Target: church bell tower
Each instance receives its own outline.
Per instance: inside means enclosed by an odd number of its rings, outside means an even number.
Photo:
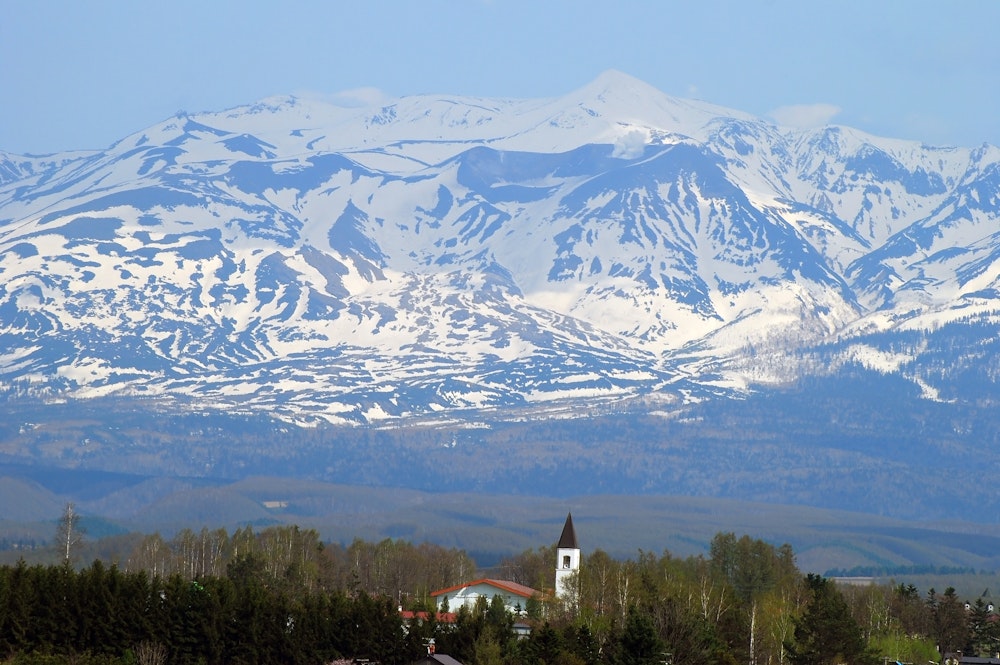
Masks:
[[[581,560],[581,553],[570,512],[567,516],[557,547],[557,556],[555,580],[555,593],[558,598],[565,600],[574,600],[575,590],[567,583],[574,574],[579,571]]]

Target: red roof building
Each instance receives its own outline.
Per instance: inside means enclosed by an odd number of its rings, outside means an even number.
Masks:
[[[449,612],[455,612],[462,604],[472,609],[480,597],[485,598],[487,602],[491,602],[496,595],[501,597],[508,611],[521,614],[525,611],[528,599],[541,595],[538,591],[530,587],[511,581],[483,578],[432,592],[431,596],[435,601],[438,607],[443,609],[446,605]]]

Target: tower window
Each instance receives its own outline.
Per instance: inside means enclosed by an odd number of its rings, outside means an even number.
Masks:
[[[562,563],[562,567],[567,569],[570,568],[571,557],[568,555],[564,555]]]

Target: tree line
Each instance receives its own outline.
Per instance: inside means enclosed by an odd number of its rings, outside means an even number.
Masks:
[[[324,544],[314,530],[279,525],[262,529],[181,531],[169,540],[155,534],[132,540],[129,550],[110,565],[97,560],[88,567],[75,567],[69,556],[59,565],[19,564],[0,568],[0,657],[19,662],[120,663],[124,665],[263,663],[327,663],[339,659],[365,658],[390,665],[414,662],[433,638],[437,649],[469,665],[676,665],[711,663],[763,665],[875,664],[884,658],[913,663],[937,662],[945,652],[990,655],[1000,642],[996,618],[981,599],[967,609],[951,587],[942,594],[902,585],[840,586],[825,577],[800,573],[791,547],[731,533],[717,533],[705,555],[684,558],[641,551],[629,559],[616,559],[601,550],[587,553],[567,599],[553,597],[555,547],[533,549],[505,559],[488,575],[525,584],[541,591],[517,617],[507,612],[499,598],[439,618],[429,593],[483,575],[464,551],[389,539],[374,544],[358,539],[348,545]],[[413,610],[423,617],[404,624],[399,609]],[[532,627],[527,639],[515,635],[515,621]]]
[[[17,663],[78,663],[138,665],[241,663],[277,663],[298,664],[327,663],[347,655],[360,655],[389,664],[409,662],[423,649],[402,633],[395,603],[363,594],[350,596],[342,592],[290,592],[261,582],[266,577],[261,560],[245,556],[234,560],[224,577],[205,576],[191,581],[177,572],[166,577],[151,576],[144,571],[130,572],[97,561],[79,571],[67,565],[48,566],[19,564],[0,568],[0,654]]]
[[[476,571],[476,564],[465,551],[427,543],[415,544],[402,540],[385,539],[374,544],[357,538],[349,545],[323,543],[315,530],[294,526],[273,526],[257,532],[250,526],[228,533],[225,529],[193,531],[186,528],[167,541],[158,534],[144,536],[132,546],[122,565],[127,570],[144,570],[154,575],[164,576],[178,574],[189,579],[225,575],[231,564],[248,558],[258,562],[262,568],[260,572],[269,583],[294,591],[343,590],[352,593],[361,592],[407,604],[428,599],[430,592],[470,578]]]

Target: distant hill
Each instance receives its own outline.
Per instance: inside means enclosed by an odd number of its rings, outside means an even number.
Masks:
[[[705,554],[713,535],[726,530],[793,546],[802,570],[824,573],[856,569],[883,577],[912,578],[939,570],[974,572],[1000,570],[1000,526],[963,523],[906,521],[860,513],[717,498],[651,495],[633,496],[594,494],[561,497],[445,491],[435,492],[302,481],[293,478],[258,477],[232,482],[218,481],[211,486],[178,488],[174,492],[155,498],[145,496],[137,484],[135,497],[125,490],[114,493],[115,501],[131,506],[131,513],[110,521],[99,516],[106,499],[83,500],[67,494],[89,525],[88,539],[129,531],[144,533],[158,532],[168,539],[181,529],[226,528],[230,531],[250,525],[258,531],[272,524],[291,524],[317,529],[325,540],[347,544],[356,538],[376,541],[389,538],[461,548],[472,554],[481,567],[495,566],[502,557],[555,544],[566,512],[572,511],[584,554],[601,549],[618,558],[636,557],[640,550],[660,554],[666,551],[681,557]],[[48,514],[0,523],[0,536],[13,532],[35,534],[46,540],[54,533],[55,519]],[[0,479],[0,488],[25,484],[8,477]]]
[[[3,507],[1,519],[12,522],[33,522],[49,520],[54,522],[62,514],[65,507],[65,501],[51,491],[27,479],[0,475],[0,503]]]

